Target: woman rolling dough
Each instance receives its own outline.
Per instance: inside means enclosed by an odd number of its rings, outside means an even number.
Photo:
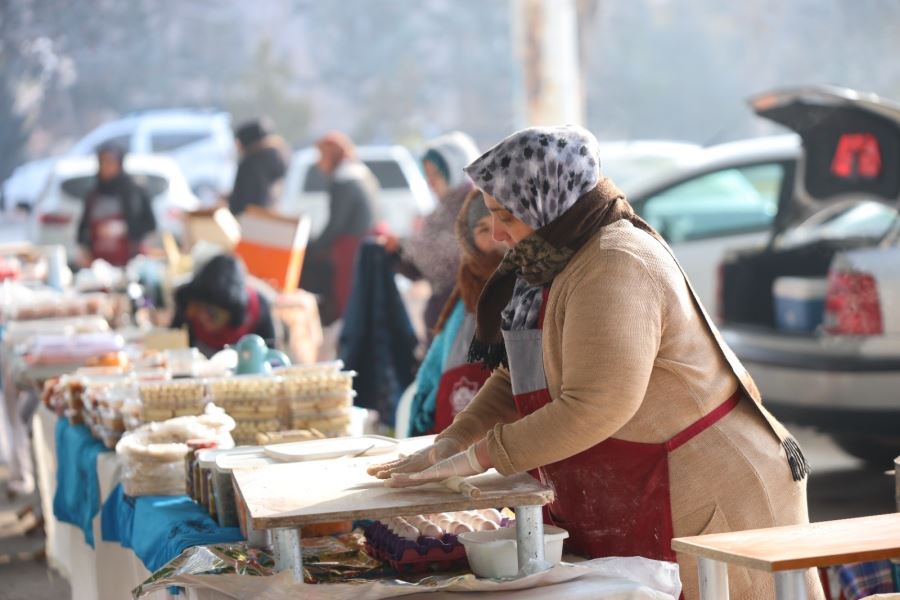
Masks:
[[[695,561],[672,553],[672,537],[807,523],[806,462],[789,432],[762,407],[756,386],[709,319],[670,250],[655,231],[635,214],[619,188],[601,174],[597,140],[586,130],[572,126],[523,130],[501,142],[466,168],[492,213],[494,236],[510,248],[480,297],[471,356],[495,370],[482,390],[430,447],[408,458],[372,468],[372,473],[398,487],[475,474],[492,466],[505,475],[534,470],[557,494],[548,511],[553,523],[569,530],[573,551],[590,557],[636,556],[679,561],[686,599],[699,598]],[[774,598],[774,585],[769,574],[729,567],[729,585],[732,599]],[[825,597],[812,570],[806,579],[810,598]]]

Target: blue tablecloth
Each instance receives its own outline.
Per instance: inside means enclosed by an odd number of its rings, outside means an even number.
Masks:
[[[222,528],[209,515],[206,510],[186,496],[152,496],[135,498],[126,496],[120,483],[103,504],[101,519],[103,541],[119,542],[124,547],[132,549],[149,571],[154,572],[190,546],[232,542],[244,540],[239,528]]]
[[[88,428],[83,425],[70,425],[67,419],[61,417],[57,422],[55,433],[57,468],[57,484],[53,504],[53,512],[57,520],[77,526],[82,529],[86,543],[93,547],[94,541],[92,522],[100,508],[100,493],[97,472],[97,458],[100,453],[109,451],[101,441],[95,439]]]

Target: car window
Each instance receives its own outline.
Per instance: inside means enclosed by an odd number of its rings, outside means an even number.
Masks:
[[[107,138],[94,145],[92,152],[95,153],[103,146],[111,145],[128,151],[131,149],[131,135],[130,133]]]
[[[84,176],[71,177],[61,181],[60,188],[68,195],[77,199],[84,199],[87,195],[96,185],[96,175],[86,175]],[[156,175],[140,174],[136,175],[132,175],[132,179],[147,192],[152,197],[162,194],[168,189],[168,180],[164,177]]]
[[[382,189],[401,189],[410,187],[398,163],[392,160],[366,160],[365,163],[369,168],[378,180]]]
[[[763,164],[717,171],[701,175],[676,185],[656,195],[649,197],[640,210],[641,216],[657,229],[666,238],[672,243],[733,235],[768,229],[777,211],[779,194],[784,176],[784,167],[780,164]]]
[[[601,155],[601,168],[604,175],[612,179],[620,188],[627,189],[637,182],[648,178],[657,176],[676,167],[678,163],[678,159],[666,156],[645,156],[633,158],[614,158],[604,160]]]
[[[151,151],[155,153],[163,153],[170,152],[210,137],[209,131],[174,131],[172,132],[161,132],[153,133],[150,138]]]
[[[862,202],[840,211],[821,222],[808,225],[802,225],[791,230],[785,232],[780,241],[780,246],[792,246],[827,239],[866,238],[877,240],[882,238],[894,224],[898,218],[898,213],[896,209],[878,202]]]

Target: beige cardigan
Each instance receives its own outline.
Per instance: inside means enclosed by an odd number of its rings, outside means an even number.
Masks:
[[[608,438],[651,443],[665,442],[721,404],[738,389],[738,382],[696,308],[681,271],[663,245],[625,220],[608,226],[580,250],[552,284],[547,303],[542,342],[545,374],[552,402],[520,420],[512,396],[508,371],[497,369],[473,401],[442,434],[467,446],[487,436],[493,466],[503,474],[517,473],[568,458]],[[724,419],[669,455],[671,504],[675,537],[807,522],[806,482],[793,482],[782,446],[751,400],[745,400]],[[734,568],[730,572],[732,599],[774,598],[771,577]],[[679,557],[687,600],[697,598],[696,569],[692,561]],[[823,597],[817,585],[811,598]]]

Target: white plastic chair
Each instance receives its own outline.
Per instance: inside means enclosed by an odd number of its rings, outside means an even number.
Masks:
[[[395,416],[395,437],[400,439],[409,437],[412,404],[416,389],[416,383],[414,380],[401,396],[396,409]]]

